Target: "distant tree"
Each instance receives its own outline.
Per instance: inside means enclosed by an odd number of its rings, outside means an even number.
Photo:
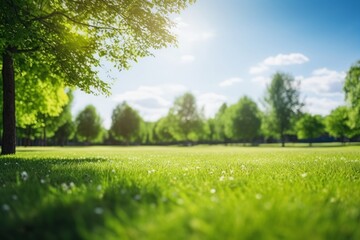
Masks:
[[[142,120],[137,111],[133,110],[125,101],[124,103],[117,105],[113,111],[112,116],[112,122],[110,130],[113,136],[119,140],[124,140],[126,144],[129,144],[131,140],[139,139],[141,127]]]
[[[345,79],[344,87],[345,95],[346,99],[350,105],[349,118],[349,123],[352,129],[359,129],[360,127],[360,61],[359,61],[351,67],[348,72]]]
[[[295,128],[297,135],[299,139],[308,139],[310,148],[312,145],[313,139],[321,136],[325,131],[325,127],[323,119],[320,115],[312,115],[308,113],[306,113],[302,115],[302,116],[297,122]]]
[[[226,118],[227,116],[225,115],[227,108],[228,108],[226,103],[223,103],[220,107],[214,118],[214,133],[213,140],[220,141],[226,141],[227,138],[225,134],[225,126]]]
[[[267,87],[267,91],[265,97],[266,111],[268,114],[269,120],[274,129],[278,134],[281,140],[282,146],[283,148],[285,145],[285,136],[286,132],[290,130],[292,126],[292,119],[297,116],[300,111],[303,104],[300,100],[300,94],[299,87],[292,76],[281,72],[278,72],[273,75],[271,83]]]
[[[235,104],[230,106],[226,111],[226,116],[225,133],[228,138],[235,140],[240,140],[244,142],[252,142],[257,135],[258,135],[260,131],[261,121],[258,108],[256,103],[248,97],[244,96]]]
[[[159,143],[170,143],[176,141],[177,139],[175,136],[175,123],[175,118],[173,115],[169,114],[165,117],[163,117],[158,120],[155,124],[154,129],[154,135],[155,140]]]
[[[76,120],[76,130],[77,136],[83,139],[88,143],[93,141],[97,139],[100,135],[102,131],[102,126],[101,119],[97,112],[95,107],[92,105],[88,105],[77,115]]]
[[[176,39],[171,30],[173,23],[170,16],[177,13],[195,0],[150,1],[146,0],[102,1],[72,1],[68,0],[56,1],[20,0],[1,1],[0,16],[0,47],[3,87],[3,127],[2,154],[14,154],[16,137],[15,130],[15,75],[28,74],[45,80],[49,76],[53,76],[71,86],[76,86],[87,92],[97,91],[108,93],[109,85],[100,79],[95,68],[101,66],[101,59],[105,58],[113,63],[120,70],[128,68],[131,62],[135,61],[139,58],[151,55],[150,50],[162,48],[175,43]],[[41,67],[34,71],[26,72],[33,63]]]
[[[354,133],[349,123],[349,109],[345,106],[340,106],[335,109],[331,111],[331,113],[327,116],[325,120],[326,130],[330,135],[336,138],[340,138],[343,143],[345,142],[346,138],[351,138]]]
[[[199,135],[203,134],[204,123],[202,115],[197,108],[195,96],[190,93],[185,93],[185,94],[175,99],[174,105],[170,110],[170,114],[174,119],[176,125],[173,128],[175,133],[179,136],[178,140],[193,141],[199,139]]]
[[[67,94],[69,99],[69,101],[63,109],[63,110],[60,115],[53,120],[54,121],[55,121],[57,125],[57,129],[55,130],[54,137],[56,144],[63,146],[66,145],[69,140],[74,137],[75,131],[75,124],[73,121],[71,110],[73,99],[73,94],[71,90],[69,90]]]

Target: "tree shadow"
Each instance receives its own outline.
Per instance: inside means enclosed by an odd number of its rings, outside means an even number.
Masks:
[[[97,228],[105,227],[106,217],[113,217],[118,218],[119,213],[126,217],[119,219],[120,223],[129,224],[138,218],[140,209],[149,208],[160,203],[162,194],[160,189],[156,185],[150,186],[143,185],[134,179],[122,177],[112,173],[110,168],[97,169],[91,165],[107,161],[100,158],[68,159],[54,158],[31,160],[16,157],[14,158],[0,158],[0,164],[4,171],[0,178],[0,204],[5,203],[11,207],[9,211],[0,210],[0,239],[81,239],[87,234]],[[26,181],[21,178],[21,172],[25,168],[28,176]]]

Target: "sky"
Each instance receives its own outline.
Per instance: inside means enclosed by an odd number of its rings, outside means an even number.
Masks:
[[[186,92],[194,93],[199,108],[203,108],[207,117],[212,117],[223,103],[232,104],[238,101],[244,95],[251,97],[262,109],[262,99],[273,74],[278,71],[290,74],[300,83],[301,97],[306,103],[305,111],[315,114],[325,115],[338,106],[345,104],[342,86],[347,71],[356,61],[360,60],[360,0],[354,0],[217,0],[199,0],[179,15],[173,17],[178,26],[174,30],[178,37],[178,46],[152,52],[154,56],[141,59],[128,70],[120,72],[114,71],[115,82],[111,86],[112,95],[107,97],[89,95],[77,90],[72,109],[74,116],[88,104],[93,104],[102,117],[104,126],[109,129],[111,122],[111,114],[116,105],[125,101],[138,111],[146,121],[154,121],[166,115],[175,98]],[[100,71],[100,76],[106,80],[106,74]]]

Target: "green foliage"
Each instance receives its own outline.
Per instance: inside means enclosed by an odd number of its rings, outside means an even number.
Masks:
[[[272,126],[279,136],[280,136],[283,147],[285,144],[285,133],[291,129],[292,125],[292,119],[298,115],[300,111],[303,104],[300,100],[300,94],[299,87],[292,76],[288,74],[277,72],[273,77],[269,86],[268,84],[267,91],[265,97],[266,115],[268,119],[269,123],[264,123],[270,126]]]
[[[332,147],[307,149],[301,148],[286,148],[195,147],[191,148],[167,147],[141,147],[35,148],[19,148],[17,156],[7,157],[0,157],[1,180],[0,195],[0,239],[170,239],[360,239],[359,217],[360,211],[360,174],[359,147]]]
[[[302,116],[297,122],[295,128],[297,135],[299,139],[308,139],[309,141],[310,147],[313,139],[321,136],[325,131],[325,127],[323,118],[319,115],[312,115],[308,113],[306,113],[302,115]]]
[[[185,93],[185,94],[175,99],[174,105],[170,110],[169,114],[169,118],[172,118],[174,122],[172,129],[174,135],[177,140],[188,141],[194,141],[199,140],[200,136],[204,134],[204,119],[202,115],[198,109],[197,109],[195,96],[190,93]]]
[[[176,140],[175,133],[175,120],[173,115],[169,114],[165,117],[163,117],[158,120],[155,124],[154,128],[155,138],[158,143],[168,143],[172,142]]]
[[[131,141],[139,140],[140,138],[141,125],[143,121],[139,115],[138,112],[133,109],[125,102],[124,103],[117,105],[113,111],[112,116],[112,122],[110,130],[112,136],[119,140],[125,140],[126,143],[129,143]]]
[[[218,141],[224,141],[226,140],[225,129],[226,116],[225,113],[227,109],[227,107],[226,103],[223,103],[216,114],[213,121],[213,138],[211,139]]]
[[[326,131],[332,136],[337,138],[341,138],[342,141],[345,141],[345,138],[350,138],[354,133],[351,128],[349,124],[349,109],[345,106],[341,106],[331,111],[331,112],[327,117],[325,122],[326,124]]]
[[[225,133],[228,138],[235,140],[240,140],[246,142],[252,142],[256,136],[260,133],[261,120],[259,115],[259,111],[256,103],[248,97],[244,96],[235,104],[226,109],[225,118],[226,118],[225,123]]]
[[[91,142],[95,140],[99,137],[103,130],[102,126],[102,122],[100,117],[96,111],[95,107],[92,105],[88,105],[77,115],[76,120],[76,129],[77,137],[81,138],[79,140],[84,139],[87,143]]]
[[[344,85],[345,96],[347,101],[350,103],[351,109],[349,117],[350,117],[349,122],[351,127],[354,128],[360,128],[360,117],[359,119],[360,113],[360,62],[359,60],[356,64],[351,67],[347,74]]]
[[[63,80],[67,85],[76,86],[86,92],[94,92],[94,90],[107,93],[108,85],[98,77],[96,67],[101,65],[100,59],[104,58],[114,63],[114,66],[121,70],[129,68],[130,62],[137,61],[138,58],[151,55],[150,50],[162,48],[176,43],[175,37],[170,30],[174,23],[169,18],[173,13],[178,13],[194,0],[185,1],[181,0],[161,1],[150,2],[145,0],[136,1],[126,0],[120,2],[114,1],[70,1],[64,0],[58,1],[2,0],[1,4],[0,19],[1,24],[0,33],[0,52],[9,51],[16,57],[21,56],[28,52],[35,52],[36,56],[32,55],[23,63],[18,65],[21,72],[25,72],[27,67],[34,63],[45,68],[42,80],[51,75],[56,76]]]

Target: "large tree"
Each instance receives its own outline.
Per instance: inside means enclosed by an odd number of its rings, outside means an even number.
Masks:
[[[290,130],[292,126],[292,119],[297,116],[301,109],[303,104],[300,100],[300,94],[299,87],[294,79],[291,75],[279,72],[278,72],[273,75],[271,83],[267,87],[267,91],[265,97],[265,103],[267,115],[270,119],[269,120],[280,138],[283,148],[285,145],[285,136],[286,132]]]
[[[312,141],[313,143],[314,138],[320,137],[325,131],[325,127],[323,118],[319,115],[312,115],[308,113],[304,113],[301,117],[296,123],[295,130],[299,139],[307,139],[311,148],[312,145]]]
[[[348,72],[345,81],[344,86],[345,96],[351,107],[349,117],[349,122],[352,128],[360,128],[360,61],[359,61],[351,67]]]
[[[244,142],[244,144],[247,142],[252,142],[259,133],[260,132],[261,120],[258,108],[256,103],[248,97],[244,95],[237,103],[230,106],[226,111],[226,116],[225,132],[228,138],[235,140],[240,140]]]
[[[113,0],[105,1],[101,0],[87,1],[82,0],[76,1],[64,0],[54,1],[32,0],[0,0],[0,49],[2,69],[3,93],[3,129],[2,154],[10,154],[15,153],[15,72],[17,76],[34,63],[46,71],[33,71],[28,74],[45,79],[51,75],[60,79],[67,85],[76,86],[87,92],[98,92],[108,93],[109,88],[108,84],[99,78],[97,72],[103,59],[113,62],[115,67],[121,70],[129,67],[130,62],[135,61],[140,57],[151,55],[150,49],[158,49],[175,43],[175,38],[171,29],[173,23],[170,18],[173,13],[177,13],[196,0],[169,0],[165,1],[131,0]]]
[[[140,135],[141,125],[143,121],[137,111],[133,109],[125,102],[124,103],[117,105],[113,111],[112,116],[112,122],[110,130],[112,136],[119,140],[124,140],[128,145],[131,140],[140,140]]]

